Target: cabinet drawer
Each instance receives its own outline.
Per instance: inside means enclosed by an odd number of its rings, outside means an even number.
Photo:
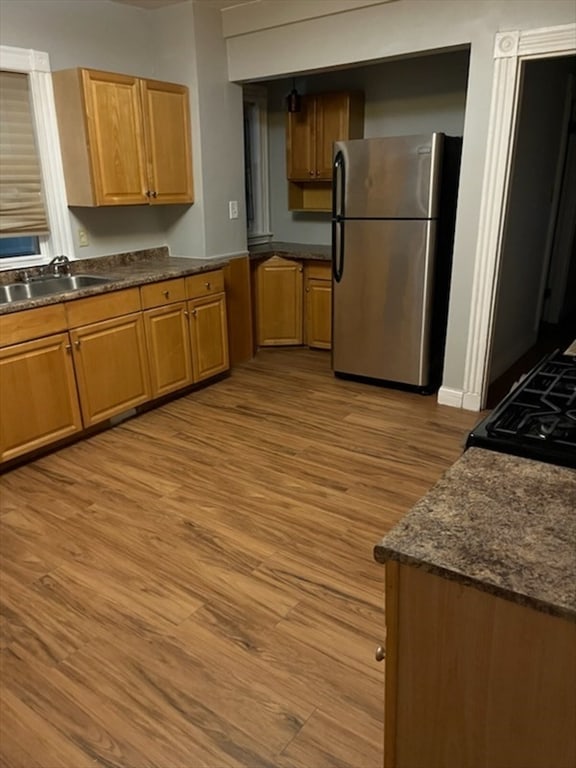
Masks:
[[[190,276],[186,278],[186,293],[188,298],[196,298],[204,296],[224,292],[224,276],[222,270],[215,270],[196,275]]]
[[[306,277],[323,280],[332,280],[332,270],[330,262],[307,261],[305,265]]]
[[[51,305],[0,316],[0,346],[5,346],[65,331],[67,327],[63,303]]]
[[[185,281],[183,277],[143,286],[140,289],[142,308],[147,309],[185,300],[186,296]]]
[[[102,294],[73,301],[66,302],[66,312],[70,328],[113,318],[141,310],[139,287]]]

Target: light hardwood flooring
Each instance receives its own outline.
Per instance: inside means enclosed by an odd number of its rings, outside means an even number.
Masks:
[[[332,378],[328,353],[274,349],[235,369],[229,378],[8,473],[0,478],[2,709],[0,719],[0,765],[9,768],[229,768],[382,768],[384,665],[374,662],[374,648],[383,638],[383,568],[373,561],[372,547],[461,453],[465,435],[479,416],[436,405],[435,399]]]

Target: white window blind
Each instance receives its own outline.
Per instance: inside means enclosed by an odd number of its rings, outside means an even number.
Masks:
[[[0,71],[0,236],[29,235],[46,234],[49,228],[43,198],[41,169],[36,144],[30,98],[28,78],[26,74],[4,71]]]

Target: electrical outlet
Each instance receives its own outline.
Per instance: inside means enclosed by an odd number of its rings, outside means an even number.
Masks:
[[[86,230],[80,229],[78,231],[78,241],[79,247],[84,247],[89,245],[89,239],[88,234]]]
[[[232,219],[237,219],[238,217],[238,201],[232,200],[230,201],[229,202],[229,218]]]

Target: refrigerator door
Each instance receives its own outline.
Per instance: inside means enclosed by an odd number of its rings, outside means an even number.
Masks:
[[[339,191],[335,214],[345,218],[435,218],[438,214],[440,172],[444,135],[439,133],[425,135],[355,140],[334,143],[335,171],[334,185]],[[341,162],[341,169],[336,165]]]
[[[424,387],[429,384],[429,359],[433,269],[436,221],[388,221],[384,220],[348,221],[343,222],[346,233],[342,276],[340,282],[333,282],[333,368],[335,372]]]

